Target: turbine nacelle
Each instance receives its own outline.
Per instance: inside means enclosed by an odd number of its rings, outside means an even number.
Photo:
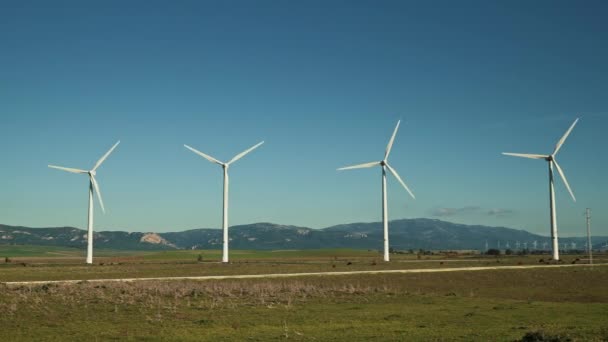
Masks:
[[[345,170],[363,168],[368,168],[376,166],[386,167],[389,171],[399,182],[403,186],[413,199],[415,199],[415,196],[398,174],[397,171],[388,164],[388,157],[392,148],[396,134],[400,124],[400,119],[396,126],[387,146],[385,154],[384,159],[379,161],[360,164],[339,168],[336,170]]]
[[[97,170],[108,157],[112,152],[118,145],[121,141],[118,141],[98,160],[92,169],[88,171],[80,169],[70,168],[52,165],[48,165],[49,168],[53,168],[68,172],[80,174],[86,174],[89,176],[90,182],[95,191],[96,195],[98,199],[103,212],[105,213],[105,209],[100,191],[99,186],[95,178],[97,174],[96,170]]]
[[[554,150],[552,154],[546,155],[534,154],[512,153],[508,153],[504,152],[501,154],[505,155],[525,158],[532,159],[542,159],[548,162],[550,166],[555,166],[560,176],[572,198],[576,203],[576,198],[571,189],[564,173],[560,166],[555,158],[555,156],[559,151],[563,145],[566,139],[569,135],[574,127],[577,123],[579,119],[577,118],[571,125],[564,135],[560,139],[557,143]]]
[[[264,143],[263,141],[238,154],[234,157],[228,162],[224,163],[213,157],[202,152],[187,145],[183,146],[190,150],[194,153],[204,158],[213,163],[215,163],[221,166],[225,169],[229,168],[229,165],[235,162],[243,157]]]

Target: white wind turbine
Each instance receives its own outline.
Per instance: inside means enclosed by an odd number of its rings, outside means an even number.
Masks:
[[[400,120],[399,120],[389,141],[386,149],[384,158],[383,160],[339,168],[338,170],[344,170],[362,168],[368,168],[376,166],[382,166],[382,212],[384,236],[384,261],[389,261],[389,247],[388,224],[387,201],[386,176],[386,170],[387,168],[401,184],[411,196],[415,199],[414,195],[396,171],[389,165],[387,160],[389,156],[396,134],[400,124]]]
[[[102,210],[105,214],[105,210],[99,186],[95,178],[96,174],[96,171],[111,153],[118,145],[120,141],[116,142],[110,150],[99,159],[92,169],[88,171],[84,170],[50,165],[47,167],[79,174],[88,174],[89,178],[89,191],[88,214],[87,237],[87,249],[86,264],[92,264],[93,260],[93,188],[95,192]]]
[[[228,169],[230,165],[240,159],[244,156],[264,143],[263,141],[238,154],[228,162],[224,163],[191,147],[187,145],[183,145],[188,149],[211,162],[222,166],[223,170],[223,222],[222,226],[223,234],[223,247],[222,262],[226,263],[229,262],[228,249],[229,240],[228,235],[228,206],[229,182]]]
[[[577,118],[562,137],[557,143],[552,154],[548,155],[534,154],[508,153],[502,153],[505,155],[534,159],[541,159],[548,162],[549,174],[550,219],[551,227],[552,251],[553,252],[552,256],[553,260],[559,260],[559,250],[557,228],[554,187],[554,182],[553,167],[555,166],[573,200],[577,201],[569,185],[564,173],[554,157],[556,155],[575,126],[579,119]]]

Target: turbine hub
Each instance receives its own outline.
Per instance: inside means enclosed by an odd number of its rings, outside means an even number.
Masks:
[[[96,175],[96,171],[94,170],[92,170],[88,172],[90,174],[88,175],[95,176]]]
[[[383,161],[380,161],[380,165],[383,166],[385,166],[387,164],[385,160],[381,160]]]

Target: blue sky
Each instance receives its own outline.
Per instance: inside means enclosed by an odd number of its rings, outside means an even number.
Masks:
[[[576,116],[582,118],[557,157],[579,201],[572,203],[560,179],[556,183],[559,230],[562,236],[584,235],[584,207],[593,208],[593,233],[608,235],[606,188],[605,130],[608,126],[608,23],[608,5],[601,1],[459,1],[289,1],[107,1],[89,2],[3,1],[0,10],[0,222],[16,226],[86,226],[87,178],[46,168],[47,163],[87,169],[117,140],[123,141],[97,173],[107,210],[104,216],[96,206],[96,229],[122,229],[132,231],[172,231],[221,225],[221,169],[184,149],[186,143],[223,161],[263,139],[266,143],[231,167],[230,225],[264,221],[320,228],[341,223],[380,220],[380,169],[335,171],[341,166],[381,159],[396,121],[403,120],[389,160],[418,196],[414,202],[394,179],[389,179],[389,218],[429,217],[470,224],[501,225],[548,235],[548,191],[546,163],[502,156],[500,152],[549,153]]]

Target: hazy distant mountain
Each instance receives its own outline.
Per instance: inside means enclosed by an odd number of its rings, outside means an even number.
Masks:
[[[345,224],[319,229],[263,223],[235,226],[230,228],[230,246],[234,249],[305,249],[328,248],[351,248],[382,249],[383,234],[381,222]],[[548,237],[510,228],[458,224],[434,219],[403,219],[390,222],[390,246],[398,250],[416,249],[484,249],[487,240],[490,248],[496,248],[499,240],[503,250],[507,243],[514,249],[517,241],[528,244],[528,248],[532,248],[533,241],[537,241],[539,249],[543,242],[550,242]],[[95,232],[95,247],[102,248],[133,250],[184,249],[221,249],[221,229],[194,229],[180,232],[158,233],[150,233],[114,231]],[[86,231],[71,227],[45,228],[34,228],[0,225],[0,244],[22,244],[82,247],[86,245]],[[583,249],[586,238],[575,238],[560,238],[560,245],[564,243],[576,243],[576,248]],[[594,248],[600,248],[608,241],[608,237],[593,237]]]

